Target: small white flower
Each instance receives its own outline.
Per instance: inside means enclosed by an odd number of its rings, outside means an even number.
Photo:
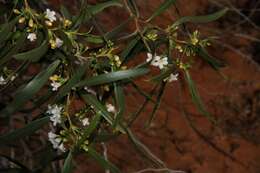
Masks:
[[[63,40],[61,40],[61,39],[57,37],[55,41],[56,43],[57,48],[60,48],[63,44]]]
[[[167,80],[167,82],[171,82],[179,80],[178,79],[179,74],[177,72],[176,74],[172,74],[168,77],[164,79],[165,83]]]
[[[56,12],[54,11],[49,10],[51,9],[46,9],[46,13],[45,17],[51,22],[53,22],[57,20],[55,14],[56,16]]]
[[[83,126],[87,126],[91,123],[89,123],[89,119],[88,118],[84,118],[83,120],[82,118],[82,122]]]
[[[57,91],[58,89],[62,84],[60,82],[52,81],[51,85],[52,87],[52,91]]]
[[[50,115],[50,120],[52,121],[54,126],[56,126],[56,125],[61,123],[62,122],[61,120],[61,116],[63,107],[62,106],[54,105],[48,105],[48,109],[46,113],[50,114],[51,116]]]
[[[150,62],[153,58],[153,55],[151,53],[147,53],[147,57],[146,62]]]
[[[96,95],[96,93],[93,89],[87,88],[89,87],[85,86],[84,89],[85,90],[89,93],[95,95]]]
[[[115,107],[111,104],[106,104],[107,111],[113,113],[117,112],[116,111]]]
[[[4,85],[8,83],[7,82],[2,75],[1,77],[0,75],[0,85]]]
[[[66,150],[63,143],[62,144],[62,140],[59,135],[56,134],[52,132],[49,132],[48,135],[49,140],[53,146],[54,149],[58,149],[62,151],[63,152],[67,151]]]
[[[168,65],[168,58],[166,57],[155,56],[151,63],[151,65],[158,67],[161,69],[162,69],[166,66]]]
[[[32,42],[36,40],[37,39],[37,35],[34,33],[29,33],[27,37],[27,39],[31,41]]]

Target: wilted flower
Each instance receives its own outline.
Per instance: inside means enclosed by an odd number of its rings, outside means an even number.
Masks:
[[[63,143],[62,144],[62,140],[60,136],[52,132],[49,132],[48,135],[49,140],[52,144],[54,149],[58,149],[63,152],[67,151],[66,150]]]
[[[51,116],[50,115],[50,120],[52,121],[54,126],[56,126],[56,125],[61,123],[61,115],[63,107],[62,106],[54,105],[48,105],[48,109],[46,113],[50,114]]]
[[[32,42],[36,40],[37,39],[37,35],[34,33],[29,33],[27,37],[27,39],[31,41]]]
[[[56,47],[59,48],[63,45],[63,40],[61,40],[61,39],[57,37],[55,41],[56,43]]]
[[[53,22],[57,20],[55,14],[56,16],[56,12],[54,11],[49,10],[51,9],[46,9],[46,13],[45,17],[51,22]]]

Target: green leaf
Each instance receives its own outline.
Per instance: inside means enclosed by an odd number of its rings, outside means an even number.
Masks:
[[[194,83],[193,80],[192,80],[188,70],[185,70],[185,78],[188,84],[189,91],[192,98],[193,103],[195,104],[199,112],[201,113],[212,122],[215,123],[215,119],[212,116],[206,109],[202,101]]]
[[[106,107],[92,95],[88,94],[84,95],[81,95],[81,96],[86,103],[92,105],[94,108],[96,112],[100,112],[101,116],[111,125],[113,125],[113,119],[110,113],[108,112]],[[116,128],[116,130],[117,128],[120,132],[125,133],[123,128],[122,128],[120,124],[118,124]]]
[[[17,92],[14,97],[14,100],[0,113],[3,113],[4,117],[10,115],[16,111],[22,108],[22,107],[29,99],[33,98],[38,91],[45,85],[49,78],[54,72],[60,63],[60,60],[56,60],[55,62],[50,65],[47,69],[41,72],[37,75],[23,88],[18,91]]]
[[[88,35],[84,37],[87,42],[90,43],[98,44],[102,44],[104,41],[103,37],[96,35],[88,34]]]
[[[162,97],[165,90],[166,83],[164,82],[162,83],[157,96],[155,105],[154,105],[152,113],[149,118],[148,123],[147,121],[146,127],[149,127],[152,122],[154,119],[156,112],[158,109],[161,103]]]
[[[11,59],[14,54],[16,54],[23,45],[26,38],[26,34],[24,33],[22,33],[16,42],[16,44],[9,50],[7,54],[2,57],[1,56],[0,62],[0,66],[2,65]]]
[[[135,1],[136,0],[127,0],[127,3],[132,13],[137,17],[139,16],[139,11],[137,7],[137,5]]]
[[[201,16],[189,16],[183,17],[177,20],[171,27],[173,28],[182,24],[185,23],[189,22],[194,23],[206,23],[214,21],[220,18],[224,15],[225,15],[228,10],[226,7],[225,9],[223,9],[219,11],[209,15]]]
[[[36,48],[26,52],[21,53],[14,55],[14,58],[18,60],[28,60],[33,62],[37,62],[38,61],[45,55],[48,50],[48,44],[47,40],[44,40],[40,46]]]
[[[133,50],[140,40],[142,38],[138,35],[136,35],[129,43],[122,53],[121,54],[120,56],[122,61],[124,62],[128,60],[130,55],[131,55],[132,50]]]
[[[116,102],[117,103],[118,111],[116,114],[115,119],[113,125],[113,127],[116,127],[119,123],[120,121],[121,123],[121,120],[124,114],[125,110],[125,98],[124,94],[123,87],[119,84],[114,83],[114,90]]]
[[[54,100],[54,102],[57,102],[58,101],[63,97],[68,94],[75,85],[76,84],[80,81],[83,75],[84,75],[87,68],[87,66],[85,65],[78,67],[78,69],[67,83],[63,86],[61,88],[58,92]]]
[[[165,164],[152,153],[138,138],[137,139],[128,127],[126,130],[128,137],[134,146],[135,148],[140,154],[141,155],[150,162],[154,165],[160,167],[165,167]]]
[[[10,32],[12,32],[12,30],[16,23],[18,19],[18,17],[14,19],[8,23],[3,26],[0,31],[0,43],[2,43],[6,41],[9,37],[10,36]]]
[[[149,22],[156,17],[160,15],[166,10],[173,4],[177,1],[175,0],[165,0],[156,10],[152,15],[147,21]]]
[[[96,4],[98,5],[90,6],[88,9],[88,10],[92,15],[96,15],[96,14],[101,12],[106,8],[113,6],[115,6],[122,7],[122,3],[121,5],[120,0],[109,0],[109,1],[101,3]]]
[[[100,164],[105,170],[109,170],[113,173],[120,173],[121,171],[114,165],[108,161],[91,147],[90,145],[88,148],[88,154]]]
[[[216,70],[218,70],[223,67],[225,67],[225,64],[219,60],[215,58],[208,54],[207,50],[202,47],[200,47],[199,49],[198,47],[197,54],[204,60],[212,67]]]
[[[63,5],[61,5],[60,8],[60,10],[62,14],[66,19],[71,20],[72,18],[72,17],[68,9],[68,8]]]
[[[0,136],[0,145],[7,144],[13,142],[15,142],[20,139],[25,137],[26,136],[32,135],[36,131],[41,128],[41,127],[49,122],[49,117],[44,117],[39,119],[38,119],[31,122],[24,127],[19,129],[13,130],[13,131],[6,134],[2,136]]]
[[[89,79],[84,80],[76,85],[76,87],[92,86],[104,84],[121,80],[135,77],[143,75],[149,72],[149,69],[145,68],[136,68],[128,70],[123,70],[109,73],[103,74],[89,78]]]
[[[66,158],[65,162],[64,163],[63,170],[62,168],[62,173],[71,173],[73,169],[72,160],[72,152],[71,150]]]

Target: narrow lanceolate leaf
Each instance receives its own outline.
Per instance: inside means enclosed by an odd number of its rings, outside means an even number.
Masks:
[[[109,1],[101,3],[96,4],[98,5],[91,6],[88,8],[89,12],[93,15],[97,14],[97,13],[101,12],[106,8],[113,6],[117,6],[122,7],[122,3],[120,3],[120,0],[109,0]]]
[[[138,17],[139,15],[139,11],[137,7],[137,5],[135,1],[136,0],[127,0],[128,5],[131,11],[134,15]]]
[[[3,26],[0,31],[0,43],[4,42],[5,41],[9,38],[10,34],[10,33],[15,25],[18,19],[19,18],[16,18],[14,19],[8,23]]]
[[[107,160],[96,151],[95,150],[95,149],[89,146],[88,149],[88,154],[100,164],[100,166],[101,166],[106,170],[110,170],[111,173],[119,173],[121,172],[117,167]]]
[[[70,151],[67,157],[66,157],[62,171],[62,173],[71,173],[73,169],[72,158],[72,151]]]
[[[140,41],[141,37],[138,35],[136,35],[129,43],[122,53],[121,54],[120,56],[123,63],[124,62],[127,60],[128,60],[129,56],[130,56],[132,51],[139,41]]]
[[[0,145],[7,144],[11,142],[17,141],[18,140],[26,136],[32,135],[36,131],[41,128],[41,127],[49,122],[49,117],[43,117],[43,118],[35,120],[31,122],[24,127],[19,129],[14,130],[2,136],[0,136]]]
[[[4,64],[10,60],[14,54],[16,54],[23,45],[26,38],[26,37],[25,33],[22,33],[18,39],[15,45],[9,50],[7,54],[6,54],[2,57],[0,59],[0,66]]]
[[[98,44],[102,44],[104,41],[103,37],[96,35],[89,34],[83,38],[89,43]]]
[[[163,95],[163,94],[165,90],[166,83],[164,82],[162,82],[157,96],[155,105],[154,105],[152,113],[150,116],[148,121],[147,122],[146,126],[149,127],[154,119],[155,115],[157,111],[160,106]]]
[[[75,85],[76,84],[80,81],[83,75],[84,75],[87,68],[87,66],[85,65],[81,66],[78,69],[67,83],[62,87],[61,88],[58,92],[58,94],[56,96],[54,100],[56,100],[53,102],[56,102],[69,93],[71,90]]]
[[[190,22],[193,23],[206,23],[214,21],[220,18],[224,15],[225,15],[228,10],[226,7],[225,9],[224,9],[212,14],[203,16],[189,16],[183,17],[177,20],[172,26],[173,27],[175,27],[184,23]]]
[[[66,6],[62,5],[61,4],[60,10],[62,14],[66,19],[71,20],[72,18],[72,16]]]
[[[149,69],[145,68],[136,68],[134,69],[118,71],[104,74],[103,74],[89,78],[89,79],[84,80],[76,85],[76,87],[92,86],[104,84],[121,80],[135,77],[144,75],[145,74],[149,72]]]
[[[101,103],[97,99],[97,98],[92,95],[88,94],[84,95],[81,95],[81,96],[86,103],[92,105],[94,107],[95,111],[100,113],[103,118],[111,125],[113,125],[113,119],[110,113],[108,112],[106,107]],[[126,132],[124,130],[119,123],[116,128],[117,129],[121,132],[124,133]]]
[[[197,54],[212,67],[216,70],[218,70],[223,67],[225,67],[225,63],[224,63],[221,61],[215,58],[210,55],[209,54],[205,48],[200,47],[199,49],[198,47]]]
[[[150,21],[156,17],[160,15],[165,11],[172,5],[177,1],[175,0],[165,0],[156,10],[152,15],[147,21],[149,22]]]
[[[45,55],[48,50],[48,41],[46,40],[44,40],[40,46],[27,52],[25,52],[14,55],[14,58],[18,60],[28,60],[33,62],[37,62],[38,61]]]
[[[214,123],[215,123],[215,120],[212,116],[206,109],[201,99],[199,94],[198,93],[197,89],[188,71],[186,69],[185,74],[185,78],[187,82],[190,93],[190,94],[192,98],[193,103],[195,104],[199,112],[201,113],[207,118]]]
[[[22,108],[22,107],[29,99],[33,98],[38,91],[45,85],[49,78],[54,72],[60,63],[60,60],[56,60],[55,62],[50,65],[47,69],[41,72],[32,79],[25,87],[21,89],[15,94],[14,99],[1,113],[2,117],[6,117],[10,115],[16,111]]]
[[[116,84],[115,82],[114,86],[114,90],[116,102],[118,108],[118,112],[116,114],[114,122],[113,127],[116,127],[121,120],[124,114],[125,108],[125,98],[123,88],[120,84]]]

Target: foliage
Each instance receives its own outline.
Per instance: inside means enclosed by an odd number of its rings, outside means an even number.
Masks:
[[[147,121],[147,127],[152,122],[160,103],[166,85],[171,82],[178,81],[179,76],[184,75],[193,101],[201,113],[205,115],[209,120],[214,121],[213,117],[205,109],[190,75],[189,70],[196,59],[196,55],[200,55],[201,58],[216,70],[224,65],[218,60],[212,57],[206,52],[206,47],[210,45],[210,38],[201,38],[197,30],[189,34],[183,34],[182,26],[187,22],[196,23],[204,23],[216,20],[226,13],[226,9],[207,16],[190,16],[182,17],[166,28],[161,28],[152,23],[153,19],[160,16],[163,12],[175,4],[176,0],[165,0],[146,21],[142,21],[135,0],[112,0],[91,5],[83,1],[80,2],[81,8],[78,14],[72,15],[65,6],[61,6],[59,13],[45,7],[44,1],[29,1],[11,1],[4,6],[14,9],[2,11],[2,22],[0,32],[0,76],[1,94],[8,90],[15,94],[11,98],[1,110],[0,118],[8,125],[15,115],[25,113],[30,115],[30,121],[23,127],[9,132],[0,136],[0,146],[12,146],[15,142],[31,135],[48,124],[51,128],[48,134],[49,141],[53,148],[47,147],[41,152],[53,154],[39,156],[46,161],[30,169],[25,166],[17,164],[17,171],[12,168],[10,172],[42,172],[49,168],[50,163],[56,160],[65,159],[62,173],[70,173],[73,169],[73,158],[79,153],[86,152],[88,156],[93,158],[103,167],[113,172],[121,172],[118,168],[97,152],[97,147],[103,142],[121,134],[128,135],[138,149],[149,154],[129,129],[135,118],[128,117],[130,113],[126,113],[125,96],[125,86],[132,85],[155,106],[150,117]],[[129,19],[107,33],[99,32],[103,29],[95,22],[95,16],[107,8],[125,8],[129,13]],[[156,100],[150,95],[140,89],[133,81],[142,79],[149,77],[151,82],[161,87],[155,89]],[[133,20],[136,26],[136,31],[120,38],[119,33]],[[26,71],[30,65],[41,65],[36,76],[27,76]],[[143,62],[138,61],[139,65],[134,67],[129,65],[129,61],[134,61],[143,53],[147,54],[147,60]],[[72,110],[72,104],[75,100],[84,103],[76,112]],[[152,77],[149,72],[151,68],[155,71],[157,67],[158,74]],[[143,105],[135,117],[144,109]],[[34,110],[39,110],[38,116]],[[27,103],[31,104],[29,109]],[[144,26],[139,25],[144,22]],[[27,115],[23,119],[28,119]]]

